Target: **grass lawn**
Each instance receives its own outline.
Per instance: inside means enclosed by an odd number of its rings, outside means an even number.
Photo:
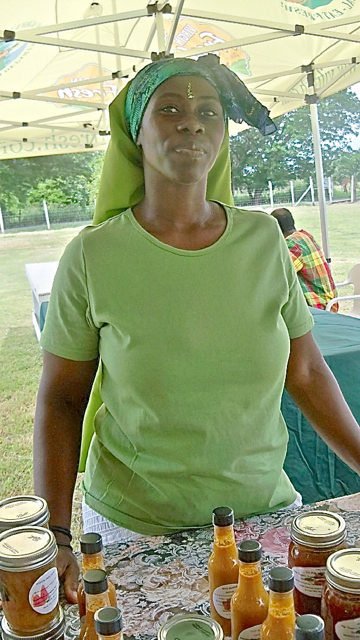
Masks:
[[[59,259],[66,245],[80,228],[69,228],[60,230],[28,232],[0,236],[0,277],[1,287],[0,310],[0,430],[2,453],[0,460],[0,498],[22,493],[32,493],[32,428],[36,396],[41,370],[41,353],[35,337],[31,321],[32,301],[30,288],[25,275],[25,264],[29,262],[53,261]],[[344,280],[351,266],[360,261],[360,203],[350,204],[335,204],[328,208],[329,234],[332,259],[331,265],[334,277],[337,282]],[[317,207],[305,206],[293,210],[298,228],[304,228],[321,241],[319,214]],[[74,530],[78,531],[79,495],[77,490],[76,497]],[[341,293],[345,295],[345,288]]]

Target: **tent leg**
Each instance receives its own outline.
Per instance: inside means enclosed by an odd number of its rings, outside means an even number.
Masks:
[[[316,103],[312,103],[310,106],[310,110],[315,160],[315,164],[317,185],[321,227],[322,243],[323,251],[327,262],[331,262],[330,253],[328,231],[326,207],[326,202],[323,169],[320,141],[320,135],[318,117],[318,107]]]

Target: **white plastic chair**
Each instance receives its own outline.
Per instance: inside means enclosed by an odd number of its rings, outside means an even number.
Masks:
[[[352,295],[344,296],[340,296],[333,298],[327,305],[325,310],[330,311],[332,306],[337,302],[340,302],[346,300],[353,300],[353,307],[350,314],[354,316],[360,317],[360,263],[356,263],[349,272],[347,279],[343,282],[335,284],[337,289],[351,285],[354,287],[354,291]]]

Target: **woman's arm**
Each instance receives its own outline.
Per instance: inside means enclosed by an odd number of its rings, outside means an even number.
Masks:
[[[322,356],[310,331],[302,337],[291,340],[291,347],[286,380],[286,387],[295,402],[312,425],[318,434],[335,453],[353,470],[360,474],[360,429],[345,400],[334,376]]]
[[[47,501],[50,512],[50,525],[70,528],[73,492],[77,474],[81,437],[82,421],[98,364],[98,360],[84,362],[68,360],[43,351],[43,370],[38,393],[35,417],[33,458],[34,456],[34,485],[35,493]],[[76,595],[78,571],[76,560],[70,549],[60,546],[58,557],[59,574],[65,578],[65,595],[71,602],[76,602]],[[57,532],[56,536],[59,543],[69,543],[67,536]]]

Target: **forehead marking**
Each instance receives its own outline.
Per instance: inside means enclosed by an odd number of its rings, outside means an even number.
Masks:
[[[195,97],[192,91],[192,86],[190,81],[187,86],[187,98],[189,99],[193,99]]]

